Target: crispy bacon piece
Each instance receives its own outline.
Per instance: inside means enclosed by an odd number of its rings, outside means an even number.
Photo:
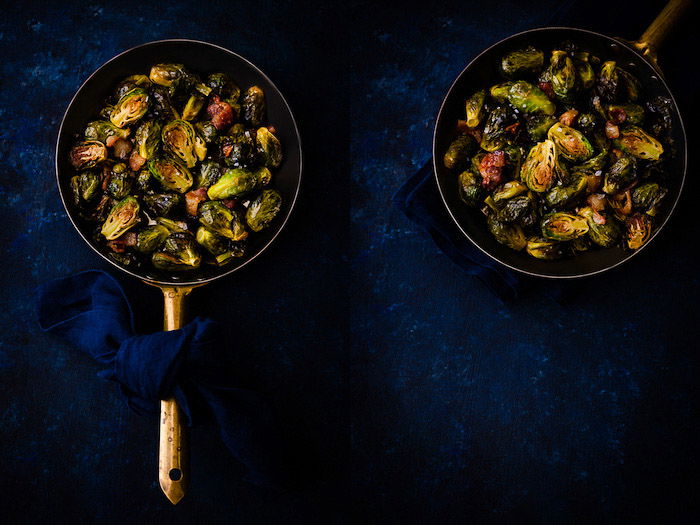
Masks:
[[[610,121],[606,121],[605,126],[605,131],[607,138],[611,139],[615,139],[619,137],[619,127],[614,123]]]
[[[505,152],[500,150],[485,154],[480,163],[479,170],[482,177],[482,186],[488,189],[492,189],[501,183],[503,167],[505,166]]]
[[[140,156],[137,149],[134,149],[131,154],[129,161],[130,169],[135,172],[139,171],[146,161],[146,159]]]
[[[220,131],[226,129],[231,126],[234,118],[233,111],[229,104],[220,100],[220,97],[215,95],[212,99],[212,101],[207,108],[207,112],[214,126]]]
[[[625,110],[621,108],[615,108],[610,110],[610,116],[614,124],[621,124],[626,120],[627,116]]]
[[[227,208],[232,209],[237,205],[238,201],[238,199],[233,198],[231,199],[224,199],[222,202]]]
[[[539,81],[538,86],[549,98],[555,98],[554,92],[553,91],[551,82],[540,82]]]
[[[200,203],[207,200],[207,188],[199,188],[199,189],[191,191],[185,194],[185,198],[186,208],[187,214],[194,217],[197,216],[198,208]]]
[[[567,126],[571,127],[575,121],[579,114],[579,111],[575,109],[571,109],[563,113],[559,118],[560,123]]]
[[[137,237],[136,233],[132,232],[127,232],[118,238],[108,242],[107,245],[113,252],[118,253],[124,253],[127,247],[131,247],[137,245]]]

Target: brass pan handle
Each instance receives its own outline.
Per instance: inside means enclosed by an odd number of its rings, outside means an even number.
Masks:
[[[657,70],[659,70],[657,62],[657,52],[663,41],[691,4],[693,0],[670,0],[664,8],[657,16],[644,32],[640,38],[632,44],[640,53],[648,59]]]

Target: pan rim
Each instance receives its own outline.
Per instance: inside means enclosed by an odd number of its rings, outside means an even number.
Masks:
[[[90,248],[104,260],[119,270],[150,284],[175,287],[202,285],[217,279],[224,277],[241,269],[260,256],[276,239],[288,222],[294,210],[301,187],[303,172],[303,151],[301,138],[296,120],[290,106],[281,90],[277,86],[263,71],[248,59],[237,53],[216,44],[200,40],[181,38],[165,39],[146,42],[127,49],[112,57],[95,70],[83,81],[70,100],[62,117],[55,143],[55,151],[54,158],[56,182],[59,195],[65,211],[73,227]],[[172,282],[148,278],[120,265],[99,251],[83,233],[74,220],[61,188],[61,182],[59,174],[59,144],[64,132],[64,126],[66,118],[76,100],[87,83],[105,68],[121,57],[138,49],[165,43],[191,43],[204,45],[218,49],[243,61],[272,86],[278,95],[291,118],[299,149],[299,164],[297,182],[288,212],[272,237],[251,257],[236,267],[217,275],[197,280]]]
[[[432,157],[434,180],[438,187],[441,199],[451,218],[463,235],[484,254],[497,263],[522,274],[540,278],[569,280],[592,276],[602,273],[617,267],[630,260],[648,246],[666,225],[669,220],[674,213],[684,188],[687,171],[687,138],[681,113],[674,96],[667,84],[663,74],[651,63],[625,41],[590,30],[564,26],[547,26],[522,31],[508,36],[485,48],[475,56],[457,76],[451,84],[439,108],[433,133]],[[462,226],[448,204],[439,180],[437,160],[437,141],[438,129],[445,106],[456,85],[472,66],[476,62],[485,54],[495,48],[511,40],[526,34],[549,31],[561,30],[587,34],[623,46],[656,71],[657,77],[671,100],[679,121],[680,131],[683,141],[683,170],[677,194],[663,221],[643,246],[613,264],[597,270],[583,273],[566,275],[558,275],[539,273],[523,269],[503,261],[487,251],[474,241]]]

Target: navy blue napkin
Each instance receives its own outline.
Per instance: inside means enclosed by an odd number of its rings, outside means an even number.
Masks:
[[[462,233],[449,215],[439,194],[433,171],[432,160],[406,181],[393,198],[394,205],[404,212],[409,219],[426,230],[431,236],[439,248],[466,272],[482,281],[497,297],[504,301],[511,301],[529,291],[537,290],[539,285],[547,284],[541,288],[544,293],[561,302],[568,300],[574,295],[577,285],[571,282],[547,280],[519,273],[499,264],[473,245]]]
[[[144,335],[135,334],[131,307],[123,290],[116,280],[103,271],[90,270],[43,284],[38,288],[38,316],[41,329],[58,336],[95,359],[104,367],[98,376],[118,382],[131,407],[139,413],[158,413],[160,399],[175,395],[189,426],[200,423],[217,425],[222,439],[232,454],[247,467],[249,480],[258,484],[275,486],[280,483],[283,462],[277,431],[270,409],[259,395],[252,391],[232,386],[224,352],[231,351],[223,339],[221,326],[212,320],[199,317],[178,330]]]

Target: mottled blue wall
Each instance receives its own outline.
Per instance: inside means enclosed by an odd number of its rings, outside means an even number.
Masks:
[[[687,189],[669,226],[633,263],[588,282],[585,291],[563,306],[535,291],[513,304],[503,304],[446,258],[426,235],[389,204],[394,191],[429,157],[435,113],[452,80],[480,49],[516,31],[549,24],[573,25],[631,38],[639,34],[663,3],[624,1],[609,7],[609,2],[473,3],[393,8],[362,2],[302,9],[294,3],[216,2],[205,9],[182,2],[143,6],[134,2],[6,6],[0,26],[0,151],[1,247],[5,257],[0,324],[0,515],[6,523],[54,519],[153,522],[259,523],[308,522],[328,512],[341,522],[363,514],[384,522],[531,521],[625,521],[650,517],[697,518],[698,450],[698,261],[693,245],[697,162],[692,158]],[[280,494],[243,483],[240,468],[210,431],[195,428],[192,438],[192,484],[187,498],[173,509],[160,493],[156,477],[157,422],[128,411],[114,384],[98,381],[92,361],[37,331],[32,290],[40,282],[87,268],[107,268],[81,241],[64,214],[54,184],[53,147],[62,114],[79,84],[104,61],[133,45],[170,36],[207,40],[236,51],[263,68],[285,94],[299,122],[305,151],[305,181],[294,217],[275,245],[253,264],[223,281],[194,292],[191,309],[227,323],[241,384],[258,389],[270,399],[299,458],[295,488]],[[699,46],[691,28],[678,30],[661,61],[686,117],[697,114],[698,71],[687,64]],[[161,323],[158,291],[118,275],[134,302],[140,330],[156,331]],[[691,154],[698,134],[691,128]]]

